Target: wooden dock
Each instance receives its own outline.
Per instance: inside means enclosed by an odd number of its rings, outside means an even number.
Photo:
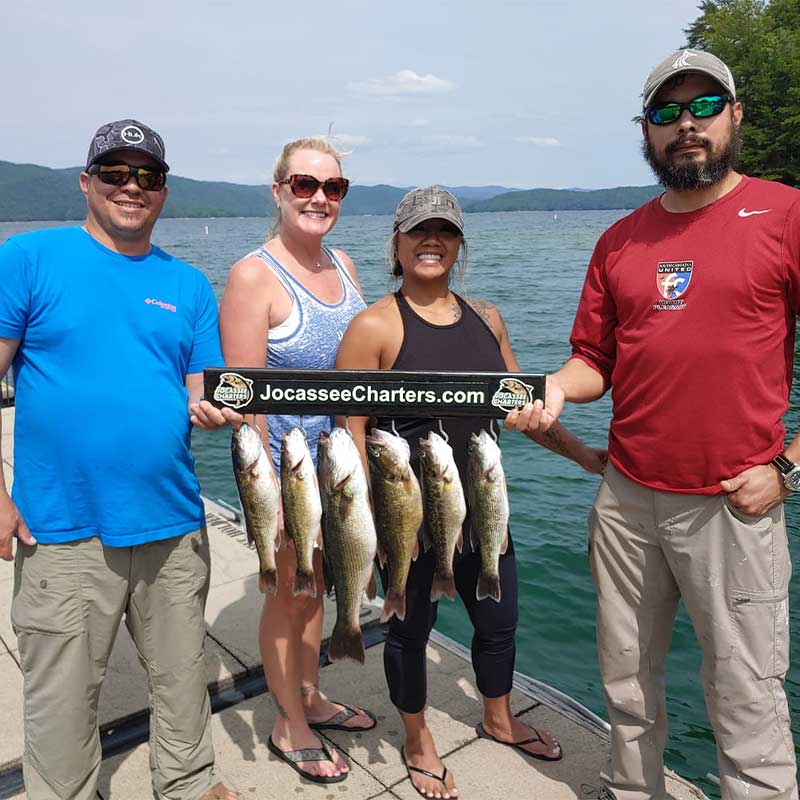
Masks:
[[[226,509],[207,500],[212,569],[207,609],[207,661],[213,708],[213,730],[219,776],[241,793],[242,800],[284,800],[291,797],[318,800],[418,800],[419,796],[408,779],[400,757],[402,724],[388,697],[382,664],[383,634],[377,604],[363,607],[362,622],[368,647],[365,667],[344,661],[324,666],[319,677],[322,690],[334,699],[357,703],[375,712],[379,723],[373,731],[358,733],[327,731],[324,736],[349,758],[352,772],[345,782],[325,786],[304,781],[269,752],[266,745],[275,713],[265,689],[257,641],[257,628],[262,599],[257,587],[257,557],[247,546],[241,529]],[[428,650],[429,696],[428,718],[442,758],[455,775],[463,800],[562,800],[587,797],[582,785],[599,786],[608,754],[608,726],[574,702],[525,675],[518,674],[512,696],[513,712],[533,725],[550,729],[561,742],[565,755],[560,762],[546,763],[527,758],[518,752],[477,737],[473,726],[481,720],[481,704],[467,650],[435,632]],[[97,797],[101,800],[147,800],[153,797],[149,777],[147,738],[147,684],[125,625],[121,626],[101,697],[100,714],[105,755]],[[20,764],[24,746],[22,724],[22,683],[16,640],[8,618],[13,586],[13,564],[0,560],[0,705],[4,715],[0,746],[0,800],[24,798]],[[8,486],[11,481],[14,408],[2,409],[3,468]],[[666,784],[673,800],[697,800],[705,795],[670,772]],[[327,600],[325,636],[329,635],[335,615],[335,607]]]

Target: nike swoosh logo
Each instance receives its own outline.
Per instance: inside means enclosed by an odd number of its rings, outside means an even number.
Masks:
[[[773,209],[760,210],[746,211],[745,208],[741,208],[738,212],[738,216],[744,218],[749,217],[753,215],[757,215],[769,213]]]

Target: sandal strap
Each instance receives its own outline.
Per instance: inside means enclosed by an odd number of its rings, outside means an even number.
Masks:
[[[294,763],[303,762],[321,761],[332,760],[331,754],[324,744],[318,748],[308,748],[289,751],[283,751],[283,758]]]
[[[444,770],[441,776],[437,775],[430,771],[407,764],[407,768],[412,771],[419,773],[444,783],[446,782],[447,773],[448,771],[446,767],[444,767]]]
[[[328,719],[316,724],[329,725],[341,725],[358,715],[357,711],[351,707],[343,703],[339,702],[338,704],[344,706],[342,711],[338,712]]]

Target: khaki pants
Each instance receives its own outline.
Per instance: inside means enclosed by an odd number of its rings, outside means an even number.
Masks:
[[[97,715],[98,700],[122,614],[148,676],[150,700],[150,764],[155,795],[166,800],[196,800],[211,786],[213,762],[204,642],[205,635],[204,610],[209,578],[209,544],[205,528],[179,537],[129,548],[105,548],[97,538],[62,544],[27,546],[18,543],[11,618],[17,636],[24,682],[24,776],[28,800],[95,800],[101,757]]]
[[[782,505],[761,518],[743,515],[722,496],[682,495],[651,490],[628,480],[609,464],[589,519],[591,565],[598,596],[597,635],[600,665],[612,729],[612,760],[609,786],[620,800],[661,800],[665,797],[663,753],[667,730],[664,665],[679,599],[683,600],[703,652],[701,676],[709,719],[715,734],[722,797],[728,800],[797,800],[795,757],[784,685],[789,653],[788,587],[791,570]]]

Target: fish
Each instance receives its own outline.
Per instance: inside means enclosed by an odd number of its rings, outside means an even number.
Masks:
[[[248,542],[255,545],[259,561],[259,589],[262,593],[275,594],[277,590],[277,574],[275,554],[280,545],[279,518],[281,498],[270,460],[258,431],[244,422],[232,435],[231,446],[233,468],[245,521],[245,525]]]
[[[373,507],[378,543],[378,557],[382,567],[388,566],[389,579],[381,617],[381,622],[386,622],[393,614],[400,620],[405,620],[406,604],[406,585],[412,559],[416,560],[419,550],[418,535],[423,517],[421,493],[418,480],[410,464],[410,446],[404,438],[373,427],[370,435],[365,438],[371,479]]]
[[[283,435],[281,447],[281,492],[283,507],[285,532],[294,543],[297,564],[292,593],[296,596],[304,593],[314,598],[318,595],[313,563],[314,548],[319,546],[322,508],[315,468],[306,437],[300,428],[295,427]]]
[[[453,570],[453,561],[455,549],[462,553],[463,545],[462,528],[466,513],[466,504],[462,485],[451,447],[441,436],[431,430],[426,439],[419,439],[424,515],[423,542],[426,552],[433,546],[436,563],[430,597],[433,602],[444,595],[455,601],[456,591]]]
[[[318,477],[323,509],[323,549],[328,571],[335,589],[337,616],[328,649],[328,657],[332,661],[347,657],[364,664],[365,650],[359,619],[362,592],[366,591],[371,600],[376,596],[376,582],[373,564],[377,547],[376,530],[369,503],[367,480],[360,454],[348,430],[335,426],[330,433],[320,432],[318,443]]]
[[[481,562],[476,588],[476,597],[479,601],[489,596],[499,604],[501,597],[501,590],[499,574],[499,557],[506,552],[508,545],[508,528],[509,510],[506,481],[502,464],[502,454],[499,446],[486,430],[481,430],[480,435],[473,433],[470,438],[468,466],[468,490],[471,514],[471,541],[473,550],[479,549]]]

